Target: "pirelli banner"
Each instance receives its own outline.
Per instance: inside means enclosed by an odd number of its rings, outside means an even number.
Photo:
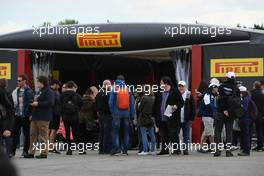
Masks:
[[[77,34],[76,38],[77,44],[79,48],[117,48],[115,47],[119,48],[122,46],[121,43],[120,32],[105,32],[101,33],[89,33],[83,34],[81,33]]]
[[[202,65],[203,67],[203,71],[202,75],[204,80],[209,80],[214,77],[221,79],[224,79],[226,73],[231,71],[236,73],[237,80],[242,81],[244,85],[246,85],[250,90],[254,81],[259,80],[264,80],[264,45],[259,45],[247,44],[231,44],[227,45],[205,46],[203,48],[203,61]]]
[[[211,67],[210,70],[210,76],[213,77],[225,77],[225,74],[230,71],[235,72],[237,77],[262,77],[264,76],[263,71],[263,58],[220,58],[216,59],[211,59],[210,62]]]
[[[13,51],[0,51],[0,79],[4,78],[8,80],[8,87],[9,91],[13,90],[16,86],[17,82],[16,83],[17,71],[17,52]]]
[[[7,79],[11,79],[11,63],[0,63],[0,79],[4,78]]]

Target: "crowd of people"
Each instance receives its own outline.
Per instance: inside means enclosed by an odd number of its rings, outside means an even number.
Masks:
[[[12,92],[7,92],[7,80],[0,78],[0,141],[4,146],[6,154],[10,157],[14,157],[18,148],[23,144],[22,157],[27,158],[36,158],[40,159],[47,158],[49,152],[60,154],[63,149],[54,147],[50,149],[49,144],[67,143],[66,155],[73,155],[72,144],[90,144],[90,150],[98,150],[98,154],[121,155],[128,155],[128,150],[137,147],[139,156],[154,155],[189,155],[190,148],[186,146],[183,151],[179,146],[180,143],[190,146],[192,122],[196,116],[202,118],[202,130],[200,147],[197,151],[203,153],[209,153],[212,149],[202,147],[211,144],[216,144],[214,155],[216,157],[221,156],[221,151],[225,149],[227,158],[233,156],[232,151],[240,148],[239,156],[249,156],[251,150],[263,151],[263,140],[264,126],[263,122],[264,110],[264,82],[255,82],[251,91],[236,80],[235,72],[228,72],[224,81],[213,78],[208,85],[204,80],[196,91],[195,97],[191,94],[185,81],[181,80],[175,85],[169,77],[162,77],[160,81],[160,89],[156,91],[149,85],[142,85],[142,91],[132,91],[127,87],[124,75],[118,75],[115,81],[105,79],[100,90],[93,86],[88,88],[83,97],[77,93],[78,87],[74,81],[69,81],[63,84],[58,80],[42,76],[37,77],[37,90],[32,90],[28,84],[27,75],[19,75],[17,79],[17,88]],[[46,147],[40,150],[40,155],[34,155],[41,143]],[[256,133],[257,144],[253,149],[253,133]],[[84,155],[87,151],[77,148],[79,155]]]

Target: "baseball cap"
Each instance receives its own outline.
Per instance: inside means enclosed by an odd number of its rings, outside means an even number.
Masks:
[[[209,85],[209,89],[211,87],[219,87],[219,84],[215,82],[213,82]]]
[[[227,78],[234,79],[236,76],[234,72],[228,72],[226,75]]]
[[[186,86],[186,82],[184,81],[180,81],[179,80],[178,85]]]
[[[244,86],[240,86],[239,88],[240,92],[247,92],[247,88]]]

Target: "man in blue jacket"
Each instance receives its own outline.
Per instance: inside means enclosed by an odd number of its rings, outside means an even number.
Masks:
[[[112,125],[112,140],[113,145],[112,148],[111,155],[119,155],[121,151],[120,143],[119,139],[121,137],[124,139],[121,139],[123,144],[122,149],[122,153],[127,156],[127,152],[129,145],[129,126],[130,118],[131,120],[134,116],[134,98],[132,94],[128,89],[128,88],[125,84],[125,80],[123,75],[119,75],[116,81],[115,82],[115,86],[114,86],[109,98],[109,107],[113,118]],[[121,127],[122,131],[121,136],[120,135],[119,131]]]
[[[49,137],[48,135],[49,127],[49,123],[52,118],[53,114],[53,108],[55,100],[55,96],[53,91],[51,89],[48,84],[48,78],[45,76],[39,76],[37,79],[37,86],[39,89],[38,93],[37,93],[34,101],[30,104],[33,108],[31,120],[30,137],[30,146],[29,153],[23,157],[28,158],[34,158],[34,155],[37,148],[36,147],[38,136],[40,136],[42,140],[42,142],[39,148],[41,150],[41,154],[35,157],[39,159],[47,158],[48,150],[48,141]]]

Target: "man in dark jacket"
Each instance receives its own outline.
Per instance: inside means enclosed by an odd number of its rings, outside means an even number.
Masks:
[[[178,132],[178,134],[180,133],[180,129],[182,129],[183,133],[183,141],[186,146],[186,150],[182,151],[184,155],[188,155],[188,146],[190,137],[190,133],[191,123],[194,119],[195,117],[195,105],[194,100],[192,96],[190,91],[188,91],[187,86],[185,81],[180,81],[178,84],[178,89],[180,92],[184,101],[184,105],[181,109],[180,120]],[[178,142],[179,140],[179,135],[178,137]]]
[[[232,133],[234,118],[235,120],[234,114],[232,114],[229,108],[230,107],[229,103],[229,99],[233,97],[239,97],[240,99],[240,92],[237,86],[236,87],[235,74],[234,72],[227,72],[226,77],[227,81],[220,85],[219,90],[219,105],[217,115],[215,121],[215,140],[217,147],[222,141],[221,136],[223,127],[225,124],[226,134],[226,145],[231,145],[232,141]],[[228,157],[232,157],[233,155],[231,151],[229,146],[229,150],[227,146],[226,155]],[[221,155],[221,151],[218,147],[216,148],[217,150],[215,154],[214,152],[214,156],[217,157]]]
[[[29,118],[31,114],[31,109],[30,104],[33,100],[34,97],[32,89],[27,85],[27,76],[25,75],[19,75],[17,79],[17,83],[18,87],[13,91],[12,95],[15,107],[15,117],[13,135],[13,146],[12,151],[13,149],[13,155],[15,155],[21,132],[22,131],[25,138],[22,156],[26,154],[28,154],[30,139],[30,122]]]
[[[109,80],[104,80],[103,83],[102,89],[100,90],[96,97],[96,108],[99,119],[100,128],[99,143],[100,144],[99,149],[99,154],[110,154],[112,147],[111,135],[112,117],[110,112],[108,103],[111,90],[111,81]]]
[[[168,77],[163,77],[160,82],[160,84],[163,90],[160,91],[156,96],[155,102],[154,105],[154,111],[153,116],[155,117],[157,126],[159,129],[159,133],[161,138],[162,146],[161,152],[157,155],[165,155],[169,154],[169,146],[178,142],[177,139],[178,134],[177,131],[179,123],[180,112],[182,107],[183,107],[184,103],[183,99],[178,89],[174,89],[173,86],[171,79]],[[169,104],[172,109],[172,113],[169,117],[164,114]]]
[[[48,151],[49,127],[49,123],[52,118],[53,114],[53,109],[55,98],[54,93],[51,89],[48,84],[48,78],[45,76],[39,76],[37,79],[37,87],[39,90],[36,95],[34,102],[30,104],[33,108],[31,119],[30,138],[30,146],[29,153],[23,157],[28,158],[34,158],[38,136],[40,136],[42,140],[42,141],[39,148],[41,153],[41,154],[35,157],[39,159],[47,158]]]
[[[75,92],[76,90],[76,84],[72,81],[68,81],[66,84],[66,90],[61,94],[60,98],[60,102],[62,107],[61,111],[62,117],[64,123],[66,134],[66,140],[68,144],[68,150],[66,154],[67,155],[72,155],[72,153],[70,145],[71,143],[70,136],[71,128],[72,130],[73,136],[75,143],[79,143],[79,113],[83,103],[81,96],[77,93]],[[79,152],[79,154],[85,154],[84,150],[83,152]]]
[[[0,146],[5,140],[6,147],[5,145],[7,155],[12,158],[12,154],[11,150],[12,144],[11,135],[13,127],[13,103],[12,99],[6,89],[7,85],[7,80],[5,79],[0,79]]]
[[[261,83],[257,81],[255,83],[254,81],[253,89],[251,93],[252,100],[254,101],[256,105],[258,110],[258,114],[257,118],[252,122],[255,123],[256,127],[257,139],[257,146],[252,149],[256,151],[260,151],[264,150],[263,147],[263,132],[264,128],[263,125],[264,107],[264,93],[261,88]]]

